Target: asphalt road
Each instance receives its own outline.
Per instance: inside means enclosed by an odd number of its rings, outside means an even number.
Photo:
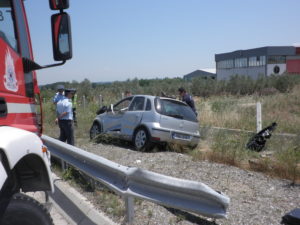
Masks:
[[[55,225],[70,225],[73,223],[70,223],[59,213],[57,209],[53,206],[50,213],[52,218]]]

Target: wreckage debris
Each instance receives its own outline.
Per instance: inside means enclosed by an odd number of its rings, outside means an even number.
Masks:
[[[272,135],[272,132],[276,129],[277,125],[276,121],[275,123],[274,121],[271,125],[263,129],[256,134],[250,138],[246,146],[247,148],[248,149],[259,152],[264,148],[267,140],[268,138],[269,140]]]

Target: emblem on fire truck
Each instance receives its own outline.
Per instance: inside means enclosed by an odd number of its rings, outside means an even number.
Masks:
[[[9,50],[7,48],[5,59],[5,70],[4,81],[4,85],[6,89],[11,91],[16,92],[18,91],[18,82],[16,78],[16,76],[14,62]]]

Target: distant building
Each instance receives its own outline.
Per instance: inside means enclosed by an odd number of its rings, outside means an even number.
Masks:
[[[255,79],[259,76],[269,76],[273,74],[279,75],[285,72],[289,73],[293,73],[300,74],[300,47],[286,46],[275,46],[271,47],[264,47],[252,49],[244,50],[239,50],[227,53],[215,54],[216,68],[217,79],[228,79],[234,75],[244,75],[249,76]]]
[[[192,80],[194,78],[200,77],[205,79],[209,78],[216,79],[216,76],[215,69],[205,69],[201,70],[197,70],[188,74],[187,74],[183,76],[184,80]]]

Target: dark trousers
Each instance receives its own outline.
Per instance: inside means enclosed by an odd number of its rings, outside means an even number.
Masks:
[[[74,138],[74,134],[73,121],[71,120],[58,120],[58,124],[60,129],[60,133],[59,140],[65,142],[66,140],[68,144],[73,145],[75,144]]]
[[[76,108],[72,108],[73,112],[73,117],[74,125],[77,126],[77,121],[76,112]]]

